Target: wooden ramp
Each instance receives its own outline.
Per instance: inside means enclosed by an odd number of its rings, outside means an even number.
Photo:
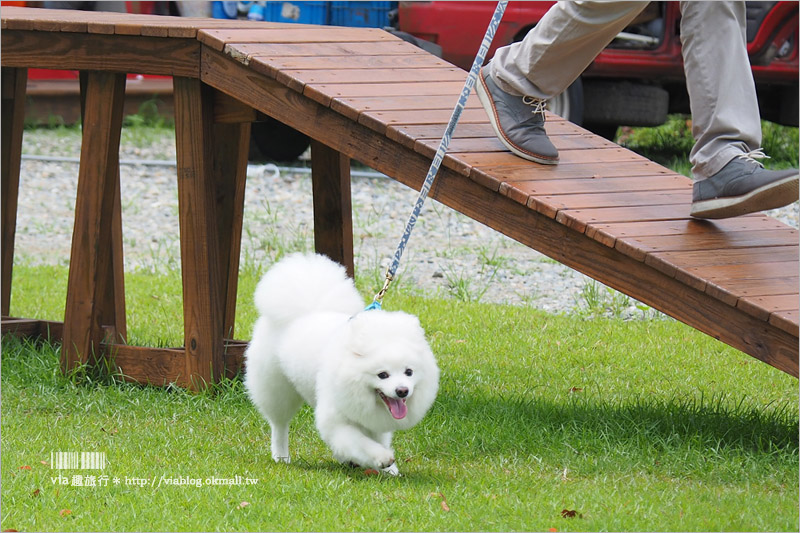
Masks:
[[[311,136],[316,248],[352,268],[352,233],[349,191],[349,161],[353,158],[415,189],[420,188],[467,73],[381,30],[128,15],[4,8],[2,12],[3,118],[3,193],[18,180],[18,139],[6,111],[24,95],[24,67],[63,68],[85,71],[84,146],[94,138],[95,147],[82,153],[64,334],[66,367],[91,347],[104,346],[124,372],[139,381],[194,383],[195,378],[210,380],[241,365],[242,344],[223,340],[232,336],[246,151],[243,147],[250,122],[265,113]],[[562,158],[556,167],[527,162],[507,152],[495,138],[482,108],[472,95],[429,196],[550,257],[792,375],[798,376],[798,231],[762,214],[712,222],[690,219],[690,180],[551,114],[546,127]],[[121,279],[121,246],[117,227],[119,194],[114,142],[101,140],[117,130],[119,120],[112,111],[120,100],[119,72],[174,75],[182,258],[184,276],[186,349],[160,350],[124,346],[124,292]],[[3,286],[11,284],[6,262],[13,252],[13,195],[4,199]],[[42,330],[29,320],[4,323],[4,329]],[[96,252],[95,243],[107,243],[111,252]],[[8,315],[8,299],[4,288],[3,314]],[[112,287],[113,298],[106,297],[102,287]]]

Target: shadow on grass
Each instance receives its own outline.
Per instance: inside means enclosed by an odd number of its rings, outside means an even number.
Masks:
[[[643,396],[614,403],[590,398],[571,397],[561,402],[532,398],[507,398],[458,395],[441,396],[427,423],[445,430],[455,448],[454,453],[479,454],[506,453],[510,447],[522,454],[541,455],[544,450],[565,446],[578,453],[603,452],[673,453],[679,450],[701,453],[728,452],[747,455],[798,455],[798,420],[794,404],[751,405],[745,398],[737,399],[721,395],[707,396],[699,393],[691,397],[665,400]]]

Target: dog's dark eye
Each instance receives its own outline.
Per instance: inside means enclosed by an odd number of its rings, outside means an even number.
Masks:
[[[410,377],[411,376],[413,375],[413,370],[411,369],[406,369],[405,371],[405,375]]]
[[[384,371],[377,374],[378,377],[383,380],[388,378],[389,377],[389,373]]]

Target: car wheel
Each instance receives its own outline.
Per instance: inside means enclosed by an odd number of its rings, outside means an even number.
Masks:
[[[310,143],[309,137],[290,127],[269,117],[266,121],[253,122],[251,132],[251,160],[264,158],[268,160],[283,162],[290,162],[295,160],[306,151]]]

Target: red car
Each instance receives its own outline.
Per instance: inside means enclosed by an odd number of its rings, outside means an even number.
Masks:
[[[653,126],[663,123],[668,113],[689,113],[688,97],[685,87],[679,32],[679,6],[677,2],[651,2],[642,14],[605,49],[569,89],[551,101],[550,107],[556,113],[601,134],[612,135],[618,125]],[[798,126],[798,2],[746,2],[748,51],[756,83],[763,119],[787,125]],[[399,2],[397,28],[420,39],[432,42],[441,47],[443,58],[465,69],[469,69],[495,6],[495,2],[436,1],[432,2]],[[512,2],[508,6],[495,36],[489,56],[499,47],[521,40],[554,2]]]

